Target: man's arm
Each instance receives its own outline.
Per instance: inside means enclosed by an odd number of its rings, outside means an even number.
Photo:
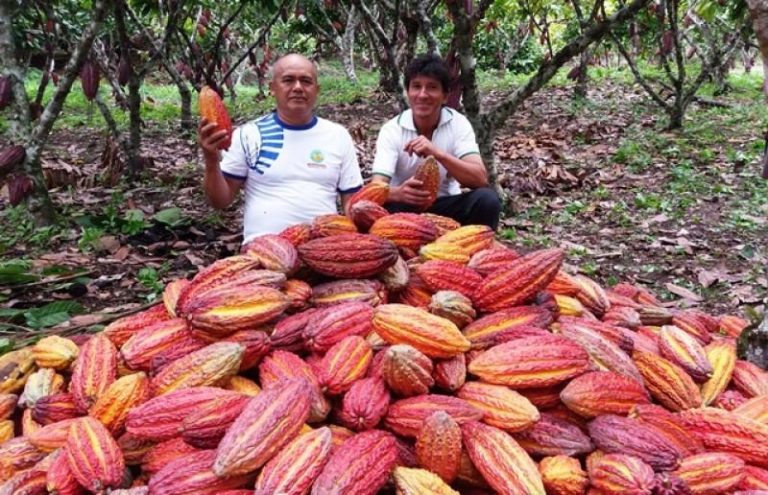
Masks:
[[[390,188],[387,202],[394,203],[403,203],[418,207],[427,207],[429,203],[430,193],[423,188],[423,182],[411,177],[399,186],[391,186]],[[370,181],[386,184],[390,184],[390,178],[383,175],[374,173]]]
[[[227,134],[226,130],[218,130],[217,123],[208,123],[207,119],[202,119],[198,128],[198,140],[203,152],[203,156],[205,164],[204,183],[204,190],[209,203],[216,209],[224,209],[232,203],[242,186],[242,180],[225,177],[220,168],[220,155],[218,147],[220,142],[226,138]]]

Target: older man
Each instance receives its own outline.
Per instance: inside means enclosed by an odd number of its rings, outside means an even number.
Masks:
[[[281,57],[275,62],[269,87],[276,100],[276,111],[234,129],[230,149],[220,154],[218,146],[227,133],[203,118],[198,129],[198,139],[203,151],[205,166],[204,188],[210,204],[219,209],[225,208],[233,202],[239,190],[244,189],[245,203],[243,234],[245,243],[259,235],[278,232],[291,225],[310,221],[319,215],[337,212],[337,198],[345,206],[349,196],[362,186],[362,179],[353,142],[348,132],[340,125],[315,116],[314,109],[319,89],[316,66],[306,58],[295,53]]]

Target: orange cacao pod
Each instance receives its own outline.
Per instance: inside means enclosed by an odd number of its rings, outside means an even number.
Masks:
[[[315,239],[303,244],[298,248],[302,259],[310,268],[322,274],[340,278],[365,278],[379,274],[391,266],[397,261],[398,253],[397,248],[391,241],[367,234],[358,234],[350,233]]]
[[[385,304],[374,308],[373,329],[382,339],[392,344],[408,344],[430,357],[443,358],[449,358],[470,349],[470,343],[452,322],[443,318],[433,315],[422,309],[400,304]]]
[[[432,472],[425,469],[412,468],[399,466],[393,470],[393,477],[397,491],[397,493],[404,495],[418,495],[427,493],[435,495],[459,495],[459,492],[455,491],[438,476]]]
[[[230,342],[219,342],[205,347],[176,360],[167,366],[151,380],[153,395],[162,395],[183,388],[218,385],[237,373],[240,366],[245,349],[242,344]]]
[[[321,389],[329,395],[339,395],[347,391],[357,379],[364,377],[372,358],[372,351],[370,345],[361,337],[352,335],[345,338],[330,348],[326,354],[321,360],[316,368],[316,372]]]
[[[529,335],[526,330],[531,327],[546,328],[553,322],[552,314],[543,308],[536,306],[521,306],[496,312],[482,317],[471,323],[463,329],[464,336],[471,342],[473,349],[486,349],[495,345]],[[519,332],[515,329],[526,327],[525,331]]]
[[[217,92],[211,87],[206,85],[201,88],[198,99],[198,104],[200,115],[210,123],[215,123],[217,126],[217,131],[223,130],[227,132],[226,138],[220,142],[219,149],[228,150],[231,144],[233,126],[225,105]]]
[[[510,435],[497,428],[474,421],[471,421],[461,426],[462,431],[463,443],[473,463],[491,487],[499,493],[516,493],[532,495],[545,495],[545,490],[537,466],[529,456]]]
[[[481,382],[467,382],[457,391],[457,396],[471,405],[476,407],[484,412],[483,422],[509,432],[515,432],[524,430],[537,422],[540,418],[539,412],[529,400],[517,392],[505,386],[488,384]]]
[[[191,281],[184,279],[176,279],[167,284],[163,292],[163,305],[170,317],[175,318],[179,316],[178,307],[178,302],[182,292],[186,288],[191,284]]]
[[[453,482],[457,475],[460,466],[461,450],[461,431],[459,425],[449,414],[442,410],[437,410],[425,419],[416,439],[416,456],[420,466],[436,474],[444,481],[449,484]]]
[[[104,394],[99,397],[89,411],[89,415],[97,419],[113,434],[119,434],[123,430],[129,410],[149,400],[149,380],[144,372],[123,376],[111,384]]]
[[[398,454],[395,438],[389,433],[378,430],[371,430],[356,434],[335,450],[313,485],[311,495],[323,495],[333,493],[356,495],[374,495],[382,488],[395,466]]]
[[[186,443],[182,437],[177,437],[158,443],[148,449],[141,462],[141,468],[143,472],[153,475],[162,469],[172,461],[180,457],[193,453],[200,452],[200,450]]]
[[[66,443],[66,453],[73,476],[83,486],[95,493],[102,491],[109,487],[117,487],[122,480],[125,465],[123,457],[119,447],[107,429],[98,420],[88,417],[75,420],[69,431]]]
[[[394,213],[382,217],[375,221],[369,230],[370,234],[389,240],[395,244],[398,248],[416,251],[423,245],[434,241],[437,237],[437,230],[433,223],[419,214],[411,213]]]
[[[296,436],[303,424],[309,417],[311,394],[311,389],[307,380],[299,379],[265,388],[258,396],[252,398],[224,436],[218,446],[213,468],[214,473],[220,477],[251,473],[262,466]]]
[[[445,233],[436,239],[435,243],[449,246],[465,254],[468,262],[470,257],[479,251],[489,248],[493,244],[494,236],[494,231],[489,227],[485,225],[465,225]]]
[[[410,345],[401,344],[391,346],[385,351],[382,363],[382,376],[390,390],[400,395],[408,397],[427,393],[434,383],[432,376],[433,364],[429,358]]]
[[[42,398],[37,401],[31,410],[32,418],[35,422],[44,425],[54,423],[66,419],[70,419],[82,415],[75,404],[72,394],[68,393],[57,393]]]
[[[460,292],[448,290],[439,291],[432,295],[431,301],[428,308],[431,314],[447,319],[452,322],[460,329],[471,323],[476,316],[476,312],[472,305],[471,300]]]
[[[383,288],[381,282],[374,280],[363,279],[359,280],[349,279],[328,282],[317,285],[312,288],[312,302],[315,307],[319,308],[331,306],[347,302],[362,302],[374,306],[386,301],[386,292]]]
[[[234,392],[212,387],[196,387],[192,388],[181,389],[152,399],[130,410],[126,419],[126,427],[127,431],[139,437],[159,441],[167,440],[177,435],[184,418],[208,403],[214,403],[224,398],[239,395]]]
[[[442,410],[449,414],[457,423],[461,424],[471,421],[479,420],[485,415],[481,410],[471,405],[466,401],[457,397],[431,394],[425,394],[396,401],[390,405],[385,421],[387,428],[399,435],[413,438],[417,436],[423,425],[424,420],[436,411]]]
[[[614,495],[633,494],[640,495],[645,494],[650,495],[655,483],[654,472],[651,467],[640,459],[629,455],[617,454],[606,454],[589,472],[590,479],[594,488],[607,495]]]
[[[661,327],[658,340],[659,349],[661,356],[678,365],[692,377],[696,382],[704,382],[712,375],[713,371],[712,365],[707,357],[706,351],[694,337],[673,325],[666,325]]]
[[[121,347],[132,335],[146,327],[160,321],[168,320],[170,317],[166,309],[163,304],[158,304],[142,312],[127,316],[114,321],[105,327],[102,333],[117,347]]]
[[[702,398],[699,389],[688,374],[680,367],[661,357],[653,354],[641,352],[635,352],[632,357],[643,377],[647,389],[656,400],[670,410],[678,411],[702,406]]]
[[[440,166],[433,156],[429,156],[417,165],[413,178],[422,182],[422,189],[429,193],[429,197],[423,209],[428,209],[435,201],[438,194],[441,181],[440,172]]]
[[[716,495],[730,492],[740,483],[746,474],[744,461],[738,457],[727,453],[710,452],[699,454],[684,458],[679,467],[674,474],[686,482],[693,494],[698,495]]]
[[[319,475],[331,455],[332,438],[331,431],[327,426],[298,436],[288,444],[264,466],[257,479],[254,494],[259,495],[271,495],[279,493],[302,495],[308,493],[311,486]]]
[[[268,387],[281,381],[302,378],[310,384],[311,401],[309,422],[318,422],[324,420],[330,411],[331,407],[322,392],[316,374],[309,364],[297,355],[286,351],[276,350],[266,357],[259,366],[259,376],[262,387]]]
[[[47,492],[63,495],[81,495],[86,493],[85,489],[76,479],[69,465],[65,449],[60,449],[51,454],[52,459],[51,463],[46,472],[46,486]]]
[[[97,334],[90,338],[80,349],[79,355],[74,364],[69,388],[76,405],[81,412],[86,412],[116,379],[117,365],[117,350],[112,342],[104,334]]]
[[[192,334],[185,320],[180,318],[176,318],[161,321],[150,325],[138,331],[123,344],[119,353],[127,366],[132,370],[138,371],[155,372],[173,361],[205,347],[206,343]]]
[[[366,184],[351,196],[348,202],[348,208],[352,207],[360,201],[369,201],[379,205],[384,205],[387,201],[389,194],[389,184],[383,182],[371,181]]]
[[[553,456],[543,458],[539,464],[539,468],[544,486],[548,494],[553,495],[584,495],[589,485],[589,480],[578,459],[566,456]]]
[[[492,347],[473,359],[468,366],[469,372],[479,377],[486,382],[518,388],[526,388],[545,387],[557,384],[580,375],[589,369],[589,356],[581,346],[565,338],[553,335],[521,338]]]
[[[702,384],[701,393],[703,405],[710,405],[726,388],[731,380],[737,357],[735,343],[725,340],[711,342],[706,348],[707,359],[712,364],[713,372],[711,376],[706,382]]]
[[[290,276],[298,270],[299,266],[298,252],[293,244],[288,240],[283,237],[271,234],[267,234],[253,238],[241,248],[241,253],[254,258],[258,260],[262,268],[286,274],[286,276]]]
[[[312,235],[312,230],[311,225],[305,223],[292,225],[286,228],[277,235],[286,239],[296,247],[311,239]]]
[[[79,350],[76,344],[69,339],[61,337],[57,335],[52,335],[42,339],[36,343],[32,349],[33,357],[38,367],[43,368],[49,368],[57,370],[68,370],[73,361],[78,357]]]
[[[660,406],[653,404],[640,404],[633,407],[630,412],[629,416],[638,420],[645,425],[653,427],[681,452],[685,456],[696,454],[704,451],[703,445],[687,431],[677,415]]]
[[[310,316],[303,330],[303,336],[305,340],[305,346],[310,350],[316,352],[325,352],[344,338],[352,335],[365,336],[371,332],[373,328],[372,322],[375,310],[368,304],[360,302],[349,302],[321,309]]]
[[[433,373],[433,378],[437,386],[448,391],[455,391],[462,387],[466,380],[466,358],[464,354],[460,354],[452,358],[441,360],[436,360],[434,364]]]
[[[327,214],[316,217],[311,224],[311,236],[313,239],[344,234],[356,233],[357,229],[353,222],[347,216],[336,214]]]
[[[377,220],[390,214],[384,207],[372,201],[366,200],[361,200],[353,203],[348,209],[349,215],[358,231],[363,232],[368,232],[371,227]]]
[[[737,360],[732,374],[732,379],[734,386],[748,397],[754,397],[768,394],[768,372],[767,372],[751,362],[743,360]]]
[[[506,268],[507,265],[520,257],[519,253],[507,247],[495,246],[479,251],[472,255],[467,265],[468,268],[472,269],[476,272],[485,277],[500,269]]]
[[[626,415],[637,404],[650,404],[650,398],[643,385],[632,378],[612,372],[590,372],[582,375],[570,381],[560,394],[561,401],[570,409],[584,417],[590,418],[605,414]]]
[[[250,400],[250,396],[237,394],[237,395],[221,399],[216,402],[203,405],[183,419],[180,428],[182,437],[188,444],[201,449],[216,447],[224,435],[226,431],[243,411]]]
[[[436,260],[431,260],[420,265],[415,269],[416,273],[431,291],[435,292],[443,290],[449,290],[458,292],[468,297],[471,296],[483,280],[482,276],[475,272],[473,270],[455,262]]]
[[[520,305],[530,300],[553,280],[561,266],[565,253],[559,249],[549,249],[532,252],[508,264],[506,268],[492,273],[483,280],[472,296],[473,301],[477,309],[483,312],[492,312]]]

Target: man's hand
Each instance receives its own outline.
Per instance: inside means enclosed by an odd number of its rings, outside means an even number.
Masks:
[[[198,127],[198,142],[202,149],[206,164],[211,163],[218,163],[219,151],[219,144],[226,139],[228,132],[222,128],[220,131],[218,125],[214,122],[210,122],[206,119],[202,118]]]
[[[434,156],[439,161],[443,151],[438,148],[428,139],[424,136],[419,136],[405,144],[404,151],[411,155],[415,154],[420,157],[424,158],[428,156]]]
[[[401,185],[390,188],[389,199],[390,202],[409,204],[423,209],[429,206],[430,200],[430,193],[423,188],[424,185],[422,181],[415,179],[411,177]]]

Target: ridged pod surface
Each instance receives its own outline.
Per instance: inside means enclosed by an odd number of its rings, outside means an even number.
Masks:
[[[429,357],[420,352],[412,346],[404,344],[399,344],[391,346],[385,350],[382,365],[382,375],[389,389],[398,394],[406,397],[428,393],[430,388],[434,385],[434,379],[432,378],[433,364]]]
[[[684,454],[680,449],[654,427],[645,424],[636,419],[609,414],[599,416],[590,422],[588,426],[589,434],[598,448],[608,453],[624,454],[634,456],[649,464],[656,470],[673,470],[677,468]]]
[[[674,474],[686,482],[694,495],[716,495],[728,493],[739,485],[746,474],[744,461],[738,457],[727,453],[709,452],[684,458]]]
[[[484,351],[469,363],[468,371],[489,383],[509,386],[513,388],[531,388],[552,386],[578,376],[589,369],[589,356],[581,346],[563,337],[551,335],[522,338],[501,344]]]
[[[594,450],[594,445],[588,436],[583,433],[581,429],[573,423],[558,417],[551,413],[541,413],[540,419],[525,430],[514,434],[513,436],[521,447],[527,451],[530,455],[543,456],[566,455],[575,456],[588,453]]]
[[[357,495],[374,495],[383,487],[395,466],[397,461],[398,455],[395,439],[390,433],[378,430],[372,430],[359,433],[350,438],[335,450],[312,487],[312,495],[328,495],[332,494]]]
[[[256,495],[272,495],[276,494],[297,495],[303,495],[307,493],[330,457],[332,442],[331,430],[326,426],[303,434],[297,437],[287,445],[264,466],[257,479],[255,489],[252,493]]]
[[[349,218],[343,215],[337,214],[327,214],[318,216],[312,221],[311,228],[311,234],[313,239],[334,236],[344,234],[352,234],[357,233],[357,228]]]
[[[667,360],[654,354],[636,351],[633,355],[633,359],[643,377],[646,387],[651,394],[660,404],[673,411],[680,411],[700,407],[702,403],[702,398],[699,389],[688,374],[682,368]]]
[[[393,471],[393,477],[398,494],[403,495],[421,495],[425,494],[436,495],[459,495],[459,492],[454,490],[437,475],[425,469],[413,468],[398,466]]]
[[[314,307],[319,308],[327,307],[349,302],[359,302],[368,304],[374,306],[386,301],[386,293],[383,289],[381,282],[376,280],[362,279],[349,279],[347,280],[339,280],[323,283],[312,287],[312,295],[311,299]]]
[[[103,395],[99,397],[89,411],[89,415],[97,419],[114,435],[119,434],[124,428],[128,412],[133,408],[147,401],[150,396],[150,382],[145,373],[141,372],[119,378],[109,386]]]
[[[515,329],[522,327],[535,327],[543,329],[548,327],[553,321],[552,314],[543,308],[536,306],[521,306],[496,312],[482,317],[471,323],[463,329],[463,333],[471,343],[473,349],[485,349],[523,335],[515,335]]]
[[[90,338],[80,349],[79,355],[74,364],[70,384],[70,388],[75,404],[81,412],[86,412],[116,379],[117,365],[117,350],[112,342],[102,334],[97,334]]]
[[[276,318],[280,315],[289,307],[291,302],[286,295],[277,289],[257,284],[246,284],[244,285],[214,290],[192,300],[187,307],[188,321],[193,328],[215,339],[225,337],[237,331],[251,329]]]
[[[311,397],[310,384],[305,380],[300,379],[281,383],[275,386],[266,388],[258,395],[251,400],[229,429],[218,446],[216,458],[213,467],[214,473],[220,477],[251,473],[262,466],[295,437],[309,416]]]
[[[215,403],[224,398],[238,395],[237,393],[213,387],[195,387],[175,391],[162,396],[153,398],[141,405],[130,410],[126,419],[126,427],[127,431],[139,437],[156,441],[168,440],[179,434],[179,429],[184,418],[204,405],[210,403]]]
[[[482,282],[484,278],[473,270],[462,265],[451,261],[432,260],[419,265],[414,272],[421,278],[430,290],[436,292],[444,290],[455,291],[464,295],[470,297]]]
[[[21,471],[13,475],[4,483],[0,487],[0,495],[43,495],[47,493],[46,484],[46,471],[41,469],[30,469],[25,471]]]
[[[436,239],[435,243],[451,246],[455,249],[457,249],[464,253],[469,257],[482,250],[487,249],[493,244],[494,238],[494,233],[492,229],[485,225],[465,225],[445,233]]]
[[[489,248],[479,251],[472,255],[466,266],[483,276],[487,276],[500,269],[506,268],[509,263],[519,258],[520,254],[510,248],[497,246],[491,246]]]
[[[92,492],[97,493],[104,490],[108,487],[117,487],[122,480],[125,463],[119,447],[107,429],[98,420],[88,417],[75,420],[70,429],[66,443],[66,453],[70,468],[77,481]]]
[[[732,381],[734,386],[748,397],[754,397],[762,395],[768,395],[768,372],[767,372],[751,362],[743,360],[737,360],[732,374]]]
[[[462,399],[456,397],[432,394],[426,394],[395,401],[390,406],[385,421],[387,428],[399,435],[413,438],[417,437],[427,417],[437,411],[442,410],[449,414],[460,425],[469,421],[481,420],[484,415],[482,411]]]
[[[641,404],[636,406],[630,411],[629,416],[638,420],[645,425],[655,428],[661,434],[685,456],[693,455],[704,451],[703,444],[690,434],[687,429],[682,423],[679,416],[656,404]]]
[[[162,395],[176,390],[201,386],[213,386],[221,383],[238,372],[245,349],[242,344],[230,342],[219,342],[205,347],[176,360],[167,366],[152,379],[151,383],[153,395]]]
[[[449,358],[470,349],[470,343],[452,322],[429,313],[425,310],[402,304],[386,304],[375,307],[373,319],[373,330],[383,339],[391,344],[407,344],[412,346],[429,357],[440,358]]]
[[[62,392],[39,399],[35,404],[31,410],[32,419],[41,425],[46,425],[59,421],[76,417],[82,414],[78,409],[74,401],[74,397],[70,393]]]
[[[228,429],[239,416],[251,400],[250,396],[238,394],[230,397],[223,398],[215,402],[203,405],[198,408],[183,419],[180,428],[181,435],[188,444],[203,449],[216,447]]]
[[[233,278],[244,272],[256,269],[260,266],[257,259],[243,255],[237,255],[217,260],[197,273],[188,285],[182,288],[177,299],[176,308],[177,315],[186,316],[189,311],[188,305],[192,300],[202,297],[207,293],[230,283]]]
[[[299,262],[298,253],[295,247],[289,240],[274,234],[267,234],[256,237],[252,239],[242,247],[241,252],[246,255],[254,258],[258,260],[262,268],[283,273],[289,276],[296,272],[299,267]]]
[[[163,304],[158,304],[145,311],[121,318],[110,323],[102,332],[115,346],[121,347],[132,335],[150,325],[171,318]]]
[[[709,450],[724,452],[738,456],[746,462],[762,468],[768,468],[768,426],[734,413],[709,407],[680,412],[681,423],[688,429],[693,438],[697,439]]]
[[[390,400],[390,395],[382,379],[378,377],[368,377],[356,381],[343,397],[342,406],[338,413],[338,418],[344,426],[356,431],[361,431],[375,428],[386,414]]]
[[[705,349],[693,336],[673,325],[666,325],[661,327],[658,340],[659,349],[662,356],[681,367],[684,370],[696,381],[700,383],[706,381],[712,376],[713,370],[712,365],[707,357]]]
[[[58,495],[81,495],[87,493],[84,487],[78,482],[73,473],[68,461],[65,449],[61,449],[51,454],[52,459],[46,473],[46,490],[41,493],[55,493]]]
[[[73,361],[77,358],[79,351],[78,347],[72,340],[56,335],[51,335],[40,340],[33,346],[32,351],[33,358],[38,367],[43,368],[48,368],[56,370],[68,370]]]
[[[384,207],[370,200],[361,200],[353,203],[348,209],[348,214],[358,231],[362,233],[367,233],[373,224],[381,218],[390,214]]]
[[[441,388],[448,391],[455,391],[462,387],[466,381],[466,357],[463,353],[452,358],[434,361],[433,376],[436,385]]]
[[[472,322],[476,316],[476,312],[472,305],[471,299],[459,292],[450,290],[442,290],[433,294],[428,309],[434,315],[447,319],[452,322],[460,329]]]
[[[620,454],[606,454],[589,472],[592,487],[607,495],[651,495],[655,483],[654,472],[651,466],[636,457]]]
[[[348,202],[348,207],[350,208],[360,201],[370,201],[379,205],[384,205],[387,201],[389,194],[389,184],[382,182],[374,181],[370,181],[352,195]]]
[[[362,337],[351,335],[332,346],[318,364],[316,368],[316,374],[321,388],[327,395],[339,395],[347,391],[357,379],[364,377],[370,364],[373,354],[370,345]]]
[[[312,287],[306,282],[302,280],[294,278],[291,278],[286,280],[283,290],[290,301],[290,305],[287,311],[290,312],[297,312],[306,310],[310,303],[310,300],[312,296]]]
[[[418,251],[420,247],[433,241],[437,238],[438,234],[437,229],[431,221],[421,215],[413,213],[395,213],[382,217],[375,221],[369,230],[369,233],[391,241],[399,248],[407,249]]]
[[[27,380],[22,393],[19,397],[19,406],[28,408],[33,407],[37,400],[42,398],[59,392],[62,388],[64,384],[64,378],[52,368],[41,368],[30,375]]]
[[[35,430],[26,435],[32,445],[41,450],[47,452],[51,452],[61,447],[65,446],[71,426],[81,418],[73,418],[50,424]]]
[[[321,274],[341,278],[365,278],[377,275],[385,270],[396,262],[398,255],[397,247],[391,241],[367,234],[357,234],[351,233],[331,236],[312,240],[299,246],[299,252],[303,261],[311,268]]]
[[[519,393],[505,386],[472,381],[465,383],[458,391],[456,395],[460,398],[484,412],[483,422],[509,432],[518,432],[528,428],[540,419],[539,411],[529,400]]]
[[[248,475],[238,475],[223,477],[217,476],[211,468],[216,458],[216,450],[206,450],[180,456],[167,464],[149,479],[149,492],[153,495],[219,495],[225,490],[243,486],[250,480]]]
[[[266,331],[269,327],[261,327],[266,330],[242,330],[234,333],[223,339],[223,342],[237,343],[241,345],[245,348],[239,369],[239,373],[253,368],[268,354],[271,349],[271,343],[270,338]]]
[[[126,365],[132,370],[152,372],[156,371],[174,360],[205,347],[207,343],[197,338],[190,332],[187,322],[179,317],[162,321],[148,326],[138,331],[121,346],[119,353]]]
[[[287,351],[275,350],[266,357],[259,366],[259,376],[262,387],[269,387],[281,381],[301,378],[307,381],[310,387],[311,401],[309,421],[313,423],[321,421],[329,414],[331,406],[321,391],[317,376],[310,364],[295,354]]]
[[[206,85],[201,88],[198,99],[198,106],[201,117],[208,120],[209,123],[215,123],[217,126],[217,131],[223,130],[227,132],[226,138],[219,143],[219,149],[224,150],[228,150],[231,144],[233,126],[225,105],[217,92],[212,88]]]
[[[375,309],[369,304],[361,302],[348,302],[320,309],[310,316],[302,332],[306,349],[318,353],[324,353],[334,345],[346,337],[353,335],[365,337],[373,330],[372,322]]]
[[[172,281],[167,284],[163,292],[162,298],[163,300],[163,305],[170,317],[175,318],[179,316],[178,307],[178,302],[182,292],[186,288],[191,284],[191,281],[181,278]]]
[[[494,272],[485,278],[471,297],[477,309],[483,312],[493,312],[523,304],[535,297],[538,292],[542,290],[553,280],[561,266],[564,258],[564,252],[559,249],[547,249],[530,253],[512,262],[504,269]]]
[[[420,466],[436,474],[444,481],[450,485],[455,479],[459,471],[462,446],[461,433],[459,425],[449,414],[442,410],[437,410],[425,419],[416,439],[416,458]]]
[[[180,457],[193,453],[200,452],[200,449],[194,447],[186,443],[182,437],[176,437],[156,444],[151,447],[142,458],[141,463],[142,472],[148,473],[150,476],[164,468],[167,464]]]
[[[577,275],[572,278],[579,287],[579,291],[576,295],[576,298],[591,312],[597,316],[601,316],[610,309],[611,304],[605,291],[600,285],[590,278],[582,275]]]
[[[731,380],[737,357],[735,344],[727,340],[719,340],[708,344],[706,348],[707,359],[712,365],[713,371],[711,376],[706,382],[702,384],[701,391],[703,405],[710,405],[726,388]]]
[[[590,372],[575,378],[569,382],[560,394],[561,401],[570,409],[583,417],[590,418],[605,414],[626,415],[637,404],[650,404],[650,397],[641,383],[631,378],[612,372]]]
[[[419,249],[419,256],[426,260],[439,260],[455,262],[461,264],[465,264],[469,262],[470,258],[468,251],[458,246],[449,243],[445,243],[431,242],[433,243],[426,244]]]
[[[587,474],[582,468],[579,460],[568,456],[554,456],[543,458],[539,464],[539,469],[545,489],[549,495],[584,495],[589,485],[589,480]]]
[[[287,227],[278,234],[281,237],[287,240],[296,247],[310,240],[312,236],[312,229],[310,224],[304,223],[297,224]]]
[[[462,425],[463,443],[473,463],[491,487],[499,493],[510,493],[530,495],[545,495],[545,490],[537,466],[529,456],[510,435],[497,428],[474,421]]]
[[[423,161],[418,164],[412,177],[417,180],[422,182],[422,189],[429,193],[428,200],[425,205],[424,209],[431,207],[437,197],[439,190],[441,181],[440,174],[440,166],[437,161],[433,156],[428,156]]]

